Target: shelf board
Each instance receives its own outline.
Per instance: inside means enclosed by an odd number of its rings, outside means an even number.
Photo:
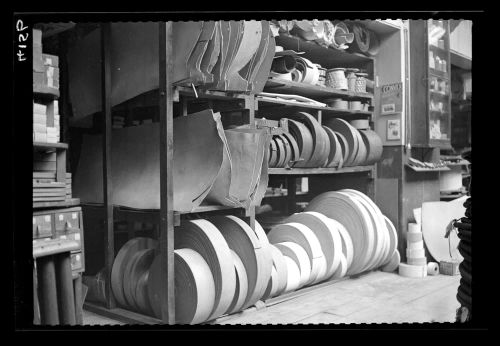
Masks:
[[[33,148],[36,149],[68,149],[68,144],[66,143],[53,143],[37,142],[33,142]]]
[[[314,99],[337,98],[341,98],[353,100],[373,100],[373,94],[369,93],[359,93],[331,88],[323,86],[307,84],[298,82],[282,80],[268,80],[263,91],[275,93],[294,94]]]
[[[284,197],[288,197],[288,193],[283,193],[285,194],[268,195],[265,195],[264,198],[269,198]],[[296,192],[296,196],[308,195],[308,192]]]
[[[313,41],[307,41],[296,36],[281,34],[275,37],[276,43],[277,46],[281,46],[286,50],[290,49],[299,52],[306,52],[303,56],[312,62],[320,65],[325,68],[346,67],[362,67],[359,65],[365,65],[373,62],[373,58],[357,53],[350,53],[345,51],[332,48],[327,48],[318,44]]]
[[[449,79],[448,73],[446,72],[440,71],[436,69],[429,67],[429,73],[431,76],[435,76],[435,77],[447,80]]]
[[[211,90],[204,90],[197,88],[196,91],[198,98],[209,99],[217,99],[221,100],[234,99],[243,99],[248,95],[244,93],[238,92],[223,91]],[[192,88],[183,86],[178,86],[174,87],[179,91],[179,94],[189,96],[196,97],[196,95]]]
[[[48,202],[33,202],[33,209],[50,208],[56,208],[67,207],[76,206],[80,205],[80,199],[78,198],[73,198],[64,201]]]
[[[272,175],[305,175],[328,174],[353,173],[360,172],[368,172],[372,170],[374,166],[355,166],[353,167],[344,167],[339,169],[335,168],[293,168],[289,169],[283,168],[269,168],[268,173]]]
[[[60,93],[59,89],[54,88],[43,85],[35,84],[33,84],[33,93],[38,96],[52,99],[56,99],[60,97]]]
[[[407,164],[405,164],[405,166],[417,172],[435,172],[444,171],[448,171],[451,169],[447,167],[431,168],[425,168],[417,167]]]
[[[244,210],[246,208],[239,207],[235,207],[216,205],[202,205],[198,207],[191,211],[181,212],[175,211],[173,212],[181,215],[199,213],[224,210],[238,209],[242,209]]]

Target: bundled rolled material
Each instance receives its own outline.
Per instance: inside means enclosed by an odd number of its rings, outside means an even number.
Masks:
[[[348,146],[348,156],[344,156],[344,166],[352,166],[355,160],[358,153],[359,146],[358,131],[354,128],[346,121],[342,119],[334,118],[326,121],[324,125],[328,127],[334,131],[340,133],[347,140]]]
[[[305,58],[296,56],[296,63],[295,68],[302,73],[302,78],[301,82],[303,83],[315,85],[318,83],[319,77],[319,71],[317,65],[312,63],[311,61]]]
[[[313,140],[313,136],[307,126],[300,122],[292,120],[288,120],[288,124],[290,133],[296,141],[300,152],[299,161],[295,163],[294,167],[307,167],[310,159],[313,153],[314,147]]]
[[[270,297],[276,296],[282,294],[285,290],[287,286],[288,274],[288,270],[286,262],[284,256],[278,248],[271,243],[270,246],[272,253],[273,263],[273,267],[276,271],[277,281],[278,282],[276,290]]]
[[[385,264],[381,269],[382,271],[387,272],[393,272],[398,269],[400,262],[400,256],[399,251],[396,250],[393,254],[391,259],[389,263]]]
[[[287,280],[292,283],[287,285],[287,289],[286,287],[285,292],[291,292],[291,287],[295,287],[295,289],[305,286],[310,279],[311,271],[311,263],[308,255],[305,249],[299,245],[294,242],[282,242],[280,243],[276,243],[274,244],[281,252],[284,256],[290,258],[296,265],[299,269],[299,281],[297,286],[296,283],[296,278],[292,269],[292,273],[288,272]]]
[[[341,167],[342,160],[342,149],[338,138],[334,131],[324,125],[323,128],[326,132],[329,138],[330,146],[330,150],[327,162],[325,167]]]
[[[427,265],[427,274],[430,275],[438,275],[439,273],[439,264],[435,262],[429,262]]]
[[[350,50],[354,51],[355,52],[359,52],[364,54],[368,54],[368,50],[370,49],[370,31],[362,26],[360,25],[354,24],[352,28],[352,31],[354,35],[354,41],[350,46]]]
[[[236,282],[235,293],[232,301],[228,309],[227,313],[233,313],[241,310],[246,299],[248,294],[248,278],[246,270],[244,265],[239,256],[231,249],[231,254],[233,257],[237,281]]]
[[[425,265],[411,265],[403,263],[399,263],[399,275],[410,278],[422,278],[427,276],[427,266]]]

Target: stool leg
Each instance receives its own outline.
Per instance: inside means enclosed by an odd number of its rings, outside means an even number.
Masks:
[[[55,268],[53,256],[47,256],[45,257],[41,257],[37,259],[37,270],[39,293],[40,319],[42,325],[55,325],[59,324],[57,293],[56,282]]]
[[[75,306],[76,320],[76,324],[81,325],[83,324],[83,312],[82,307],[83,303],[82,290],[82,277],[80,273],[75,279],[74,282],[74,286]]]
[[[73,284],[71,266],[71,260],[70,251],[54,256],[57,276],[57,288],[59,301],[58,308],[60,319],[60,323],[64,325],[75,325],[75,302],[73,288]]]

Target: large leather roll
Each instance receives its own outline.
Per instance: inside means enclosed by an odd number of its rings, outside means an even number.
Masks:
[[[154,315],[154,313],[149,300],[148,286],[148,282],[150,270],[149,268],[145,271],[144,271],[137,282],[136,287],[135,296],[135,300],[140,312],[147,315]]]
[[[301,278],[301,274],[300,269],[296,262],[291,258],[285,255],[282,257],[284,257],[285,263],[287,267],[287,284],[285,289],[282,293],[286,293],[294,291],[300,287]]]
[[[349,121],[349,124],[358,130],[363,130],[368,129],[370,128],[369,121],[368,119],[355,119]]]
[[[137,285],[141,277],[149,268],[154,259],[155,255],[155,249],[151,248],[150,249],[146,249],[136,252],[130,259],[126,268],[124,272],[124,278],[123,282],[124,286],[124,293],[125,299],[130,307],[139,311],[143,309],[139,304],[136,298],[136,293]]]
[[[400,262],[400,255],[398,250],[394,251],[389,262],[384,263],[384,264],[381,269],[382,271],[387,272],[393,272],[398,269]]]
[[[298,267],[300,271],[300,278],[298,288],[303,287],[310,280],[311,270],[311,262],[307,254],[306,250],[295,242],[283,242],[274,244],[282,253],[283,255],[292,259]],[[295,278],[288,272],[288,281],[295,281]],[[285,292],[289,292],[288,286]]]
[[[370,216],[360,202],[348,194],[343,192],[330,191],[316,196],[310,203],[305,211],[317,211],[341,223],[349,233],[353,243],[354,252],[353,257],[353,261],[347,273],[348,275],[359,273],[369,265],[373,254],[374,244],[374,231],[371,223]]]
[[[359,145],[359,141],[357,135],[357,130],[352,127],[348,122],[342,119],[334,118],[325,121],[325,126],[329,127],[334,131],[339,133],[343,135],[347,141],[349,149],[349,156],[344,158],[344,166],[352,166],[355,160],[356,156],[358,152]]]
[[[339,265],[334,273],[331,278],[332,280],[339,279],[345,276],[349,267],[347,263],[346,257],[345,257],[343,253],[341,256]]]
[[[275,139],[273,137],[270,142],[270,152],[269,167],[276,167],[278,160],[278,147]]]
[[[177,324],[195,324],[203,322],[209,318],[215,302],[216,290],[213,276],[208,264],[199,253],[191,249],[184,248],[174,250],[175,288],[175,315]],[[150,268],[148,283],[149,298],[156,317],[161,319],[161,295],[166,293],[160,284],[161,276],[161,256],[157,255]]]
[[[272,244],[270,244],[272,254],[273,262],[273,266],[277,272],[277,276],[278,286],[275,294],[278,295],[282,294],[286,288],[287,284],[288,271],[286,263],[282,253],[277,247]]]
[[[326,260],[326,268],[325,275],[320,279],[327,279],[333,275],[340,263],[340,259],[342,252],[342,240],[336,225],[328,218],[322,214],[315,212],[304,212],[302,213],[297,213],[292,215],[283,222],[287,223],[294,222],[302,224],[306,226],[313,231],[319,241],[321,248]]]
[[[234,262],[235,271],[237,280],[236,285],[234,296],[229,308],[228,309],[228,313],[230,314],[241,310],[248,294],[248,279],[244,264],[238,255],[231,249],[231,254],[233,258]]]
[[[231,250],[235,252],[241,260],[244,265],[248,281],[248,288],[247,296],[244,301],[243,308],[250,306],[259,300],[262,287],[267,284],[268,277],[261,272],[266,265],[261,243],[252,229],[242,220],[234,216],[230,215],[228,216],[216,216],[206,219],[211,223],[219,230]]]
[[[278,163],[277,161],[276,167],[280,168],[284,167],[286,158],[286,151],[285,144],[283,138],[279,136],[275,136],[275,141],[277,145]]]
[[[262,263],[263,265],[261,270],[262,274],[262,278],[261,295],[262,296],[266,288],[266,284],[270,277],[273,265],[273,260],[271,247],[268,239],[264,230],[257,220],[255,220],[255,224],[254,231],[256,235],[260,242],[263,253],[264,260]]]
[[[294,163],[290,163],[290,167],[291,166],[297,161],[300,159],[300,151],[297,142],[293,136],[291,134],[284,132],[282,135],[288,142],[290,146],[291,152],[291,160]]]
[[[337,137],[339,141],[340,146],[342,155],[342,158],[339,164],[338,168],[342,168],[344,166],[345,162],[345,161],[350,154],[350,150],[349,145],[346,138],[339,132],[334,131],[334,132]]]
[[[273,244],[285,242],[292,242],[298,244],[307,251],[311,265],[310,279],[304,284],[308,285],[321,280],[322,278],[320,274],[326,270],[326,261],[318,239],[312,230],[308,227],[302,224],[295,222],[281,224],[272,228],[268,235],[269,241]]]
[[[384,215],[384,220],[385,218],[387,228],[389,232],[389,250],[388,257],[390,261],[390,256],[394,256],[394,252],[397,252],[398,238],[397,232],[392,222]],[[388,260],[386,258],[386,264]]]
[[[276,268],[272,267],[271,276],[266,289],[262,297],[262,300],[265,300],[274,296],[278,288],[278,280]]]
[[[219,317],[227,311],[233,299],[236,285],[236,276],[234,268],[233,259],[228,244],[218,229],[211,222],[200,219],[198,220],[185,220],[180,226],[176,228],[176,234],[174,242],[175,248],[186,248],[194,250],[199,253],[208,264],[212,273],[215,284],[215,303],[208,319],[213,319]]]
[[[364,165],[367,157],[367,149],[362,137],[359,131],[355,129],[355,135],[357,139],[358,145],[358,150],[355,157],[354,161],[352,165],[355,166]]]
[[[124,279],[124,272],[128,263],[132,258],[134,254],[142,250],[154,248],[158,246],[158,242],[154,239],[142,237],[137,237],[131,239],[121,247],[113,263],[111,274],[111,287],[113,291],[113,294],[119,306],[128,307],[128,305],[124,293],[124,288],[125,284]]]
[[[313,137],[311,133],[307,127],[303,124],[297,121],[289,119],[288,122],[289,130],[292,135],[296,140],[300,151],[300,161],[295,163],[294,167],[307,167],[310,159],[313,153],[314,146],[313,141]]]
[[[359,130],[359,132],[367,149],[367,155],[366,159],[362,165],[372,165],[380,160],[383,152],[383,145],[381,139],[377,133],[371,130],[367,129],[368,130]]]
[[[326,132],[329,138],[330,148],[328,159],[326,167],[339,167],[341,163],[342,159],[342,151],[339,140],[338,139],[334,131],[328,127],[324,126],[323,127],[323,128]]]
[[[348,231],[346,229],[341,223],[336,220],[332,219],[330,219],[330,223],[336,226],[337,230],[339,233],[341,237],[342,241],[342,253],[344,256],[346,260],[346,271],[351,265],[353,260],[354,250],[353,243]]]

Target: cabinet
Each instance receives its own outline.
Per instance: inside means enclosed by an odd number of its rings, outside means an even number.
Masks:
[[[410,64],[411,96],[411,123],[412,127],[411,138],[411,146],[426,147],[451,148],[451,92],[450,43],[449,20],[430,20],[410,20]]]

